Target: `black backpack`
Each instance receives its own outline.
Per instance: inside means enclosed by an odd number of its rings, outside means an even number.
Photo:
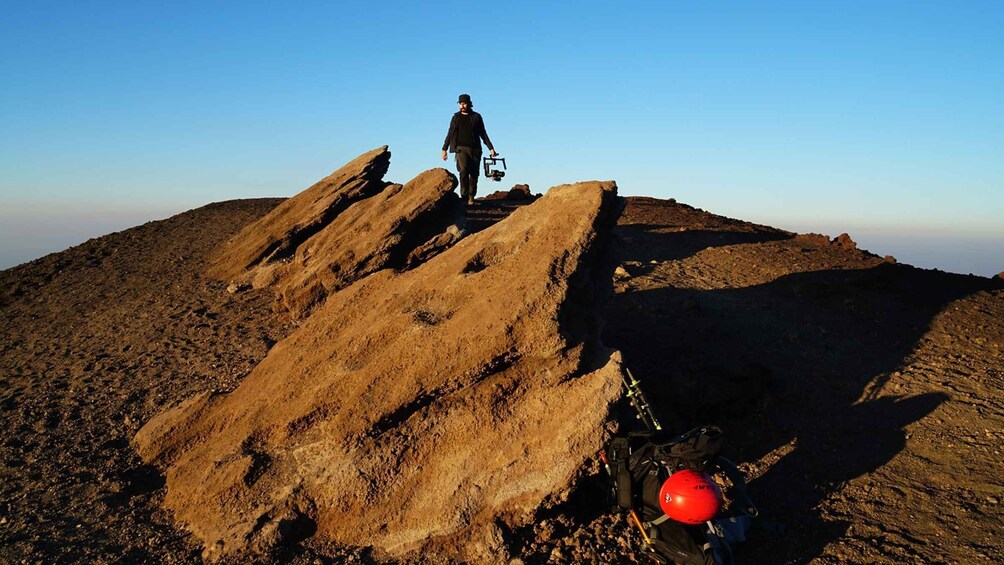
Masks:
[[[714,426],[703,426],[671,438],[662,432],[637,432],[613,438],[604,451],[610,479],[610,503],[613,510],[631,513],[644,534],[646,551],[656,562],[692,565],[723,565],[732,563],[732,549],[735,543],[745,539],[745,533],[758,511],[747,495],[745,478],[732,462],[719,455],[723,438],[721,429]],[[712,474],[722,473],[732,484],[724,493],[731,502],[729,510],[705,524],[689,525],[669,519],[659,506],[659,491],[662,484],[671,474],[685,469]]]

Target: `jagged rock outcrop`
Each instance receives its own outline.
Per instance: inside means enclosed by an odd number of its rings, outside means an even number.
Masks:
[[[847,233],[843,233],[838,236],[830,243],[837,248],[850,250],[857,249],[857,245]]]
[[[597,259],[621,206],[613,182],[555,186],[546,196],[409,271],[381,270],[330,296],[293,334],[279,343],[232,394],[195,397],[147,422],[133,442],[143,459],[166,469],[167,491],[164,504],[206,544],[205,557],[261,551],[282,542],[313,535],[349,545],[374,546],[395,555],[435,547],[454,547],[465,560],[494,563],[505,557],[499,525],[524,525],[545,501],[560,499],[584,464],[601,447],[610,404],[620,396],[619,354],[601,345],[596,301],[609,291],[612,267]]]
[[[392,184],[376,195],[353,204],[298,248],[292,260],[276,266],[271,272],[263,270],[266,284],[261,284],[263,276],[259,274],[253,287],[273,285],[286,307],[297,316],[304,316],[328,295],[380,269],[410,267],[418,264],[415,253],[424,261],[456,242],[462,235],[463,209],[459,199],[453,191],[457,184],[456,177],[443,168],[426,171],[404,185]]]
[[[237,277],[253,267],[267,264],[290,256],[301,243],[324,227],[334,217],[353,203],[377,193],[387,185],[382,180],[389,167],[390,153],[386,145],[363,154],[302,192],[280,204],[270,213],[248,226],[230,241],[213,261],[208,274],[226,280]]]
[[[411,268],[453,244],[464,235],[463,207],[453,191],[457,183],[456,176],[442,168],[426,171],[404,185],[383,182],[391,155],[385,146],[361,156],[310,188],[280,205],[276,210],[244,230],[219,254],[209,273],[232,281],[231,289],[272,287],[284,306],[296,317],[304,317],[330,294],[373,272],[385,268]]]
[[[541,197],[538,195],[533,195],[528,184],[517,184],[507,191],[496,191],[484,197],[484,200],[508,200],[519,201],[530,200]]]

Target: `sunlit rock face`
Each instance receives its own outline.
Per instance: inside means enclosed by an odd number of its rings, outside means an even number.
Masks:
[[[493,227],[468,237],[410,271],[380,270],[330,295],[293,334],[278,344],[233,393],[197,396],[149,421],[133,440],[143,459],[166,470],[166,506],[206,544],[206,557],[257,552],[311,535],[349,545],[375,546],[394,555],[449,546],[465,560],[490,563],[504,555],[498,524],[514,527],[526,523],[543,503],[566,496],[572,480],[603,443],[610,406],[620,395],[619,354],[601,345],[596,303],[609,292],[611,273],[598,258],[622,204],[611,181],[561,185]]]
[[[404,185],[383,182],[391,155],[385,146],[362,155],[306,190],[283,203],[271,213],[244,229],[218,253],[208,273],[233,282],[233,289],[270,287],[275,291],[283,306],[297,318],[305,317],[330,294],[369,274],[385,268],[411,268],[434,256],[460,239],[465,234],[462,204],[453,191],[457,183],[455,176],[441,168],[426,171]]]

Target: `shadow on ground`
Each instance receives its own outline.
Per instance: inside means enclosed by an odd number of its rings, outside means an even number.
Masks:
[[[660,262],[683,259],[693,255],[704,249],[750,243],[760,243],[793,238],[794,234],[778,231],[729,231],[689,229],[685,231],[665,231],[675,229],[664,226],[645,224],[632,224],[617,227],[617,232],[624,244],[620,259],[625,262],[630,261],[646,264],[652,261]]]
[[[473,205],[468,205],[466,209],[467,228],[470,233],[477,233],[499,222],[521,207],[532,204],[534,200],[515,201],[511,200],[476,200]]]
[[[745,549],[744,562],[807,562],[845,533],[848,524],[823,521],[816,505],[840,484],[881,467],[905,447],[904,426],[923,418],[948,398],[941,393],[908,397],[861,398],[869,385],[900,366],[927,330],[930,322],[948,303],[996,285],[993,281],[881,263],[869,268],[795,273],[752,287],[699,290],[666,286],[625,291],[613,297],[605,311],[604,343],[622,351],[627,365],[640,378],[667,429],[683,431],[701,423],[722,423],[729,432],[729,444],[742,460],[752,461],[797,439],[797,447],[751,485],[752,493],[772,520],[789,526],[789,536],[754,539]],[[654,233],[651,226],[618,226],[627,243],[621,259],[642,262],[682,259],[714,246],[785,239],[777,233]]]

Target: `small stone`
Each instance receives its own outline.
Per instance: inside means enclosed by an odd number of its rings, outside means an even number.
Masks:
[[[999,499],[996,497],[991,496],[986,499],[988,503],[996,505],[997,504],[999,504]]]
[[[239,286],[236,284],[230,284],[226,289],[228,293],[233,294],[237,293],[239,290]]]
[[[542,541],[550,541],[553,537],[555,532],[554,527],[552,523],[548,521],[543,521],[545,522],[540,523],[537,529],[537,537]]]
[[[630,273],[622,266],[617,266],[614,272],[614,279],[621,280],[626,279],[631,277]]]

